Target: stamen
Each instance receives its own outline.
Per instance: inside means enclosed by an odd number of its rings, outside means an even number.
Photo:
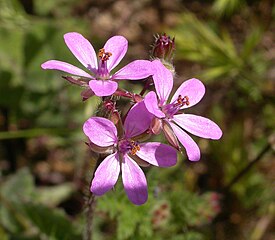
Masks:
[[[187,106],[190,105],[189,98],[188,96],[181,97],[183,96],[179,95],[177,99],[177,101],[176,105],[181,107],[185,105]]]
[[[131,153],[132,155],[136,155],[137,151],[141,150],[140,149],[140,146],[136,143],[138,142],[136,142],[132,140],[131,139],[131,144],[132,148],[131,149]]]
[[[103,48],[101,49],[100,49],[98,53],[98,57],[103,61],[105,61],[109,60],[109,57],[112,56],[112,53],[108,52],[105,52],[105,49]]]

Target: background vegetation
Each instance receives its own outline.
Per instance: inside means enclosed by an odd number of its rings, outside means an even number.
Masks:
[[[71,85],[61,78],[62,74],[54,71],[42,71],[40,64],[49,59],[62,60],[79,65],[64,43],[63,34],[70,31],[80,32],[90,40],[98,50],[111,35],[124,35],[129,41],[129,49],[123,63],[136,59],[148,59],[154,34],[164,32],[176,38],[176,53],[174,61],[177,73],[175,88],[183,81],[192,77],[200,78],[207,86],[207,93],[202,102],[189,111],[211,118],[224,130],[223,138],[218,142],[196,139],[202,151],[202,160],[197,163],[188,162],[185,156],[179,156],[178,165],[169,169],[146,168],[149,186],[149,200],[145,205],[137,207],[129,202],[119,182],[115,190],[97,199],[94,220],[94,239],[202,240],[215,239],[232,239],[271,240],[275,233],[274,217],[275,209],[274,175],[275,83],[274,59],[275,55],[275,8],[272,0],[209,0],[205,1],[151,0],[128,1],[124,0],[103,0],[99,1],[79,0],[0,0],[0,239],[24,240],[45,239],[81,239],[86,222],[85,215],[85,205],[95,160],[85,143],[86,139],[81,129],[84,121],[91,116],[100,102],[100,98],[94,97],[83,103],[80,96],[81,89]],[[130,82],[125,88],[140,92],[141,84]]]

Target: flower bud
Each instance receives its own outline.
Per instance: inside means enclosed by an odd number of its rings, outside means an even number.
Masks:
[[[84,77],[68,76],[62,76],[62,78],[63,78],[72,84],[77,85],[83,87],[87,87],[89,86],[88,83],[90,80],[90,79]]]
[[[169,124],[164,121],[163,122],[163,132],[167,140],[172,146],[178,150],[180,149],[180,148],[177,138],[174,133],[172,129]]]
[[[81,92],[82,101],[85,101],[92,96],[94,96],[95,95],[93,91],[89,88],[86,89]]]
[[[115,152],[113,151],[115,151],[113,146],[103,147],[97,145],[91,142],[86,142],[86,145],[88,145],[92,151],[97,152],[95,153],[106,154],[111,154]]]
[[[108,99],[103,102],[103,107],[107,114],[106,114],[108,117],[115,125],[118,124],[119,120],[120,120],[120,116],[118,110],[116,108],[116,103]]]
[[[156,135],[160,134],[160,133],[162,130],[162,119],[161,119],[154,117],[151,122],[150,129],[152,133]]]
[[[153,45],[152,54],[154,58],[158,58],[162,60],[166,61],[170,63],[172,62],[173,57],[175,49],[175,38],[171,39],[169,35],[168,37],[165,32],[164,34],[158,35],[156,37],[155,42]]]

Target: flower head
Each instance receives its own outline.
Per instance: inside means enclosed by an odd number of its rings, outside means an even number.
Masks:
[[[200,158],[200,150],[198,146],[194,141],[184,130],[188,131],[190,133],[203,138],[214,139],[220,139],[222,135],[222,132],[218,125],[212,121],[206,118],[197,115],[180,113],[179,111],[193,106],[201,100],[205,93],[205,88],[202,82],[197,79],[193,78],[183,82],[172,97],[170,103],[167,102],[173,86],[173,77],[170,71],[166,69],[160,61],[156,60],[153,63],[155,69],[155,73],[153,76],[156,92],[150,91],[145,97],[144,101],[147,108],[155,117],[161,120],[161,125],[167,139],[172,145],[177,146],[177,138],[186,150],[189,160],[194,161],[198,161]],[[156,121],[160,126],[159,122]]]
[[[68,63],[56,60],[50,60],[40,65],[44,69],[51,69],[58,70],[89,79],[89,86],[96,96],[108,96],[113,94],[117,90],[118,86],[117,80],[121,80],[125,79],[132,80],[136,80],[145,78],[151,75],[150,61],[144,60],[137,60],[130,63],[112,75],[111,72],[120,62],[127,52],[128,44],[127,40],[122,36],[112,36],[99,51],[97,55],[91,43],[80,34],[75,32],[71,32],[64,35],[64,39],[66,44],[70,50],[83,66],[85,66],[89,73]]]
[[[148,197],[146,177],[143,172],[134,159],[139,159],[155,166],[164,167],[169,167],[175,165],[177,160],[177,153],[175,149],[167,145],[156,142],[151,142],[141,143],[136,140],[136,137],[146,131],[148,128],[152,119],[151,113],[149,115],[143,101],[135,105],[129,112],[124,123],[124,133],[119,137],[115,126],[110,120],[99,117],[92,117],[85,122],[83,128],[84,132],[92,143],[101,147],[109,147],[113,149],[113,153],[105,158],[96,170],[94,178],[91,185],[91,191],[97,195],[102,195],[114,187],[115,183],[116,183],[121,169],[122,175],[122,179],[125,190],[128,197],[134,204],[140,205],[146,202]]]

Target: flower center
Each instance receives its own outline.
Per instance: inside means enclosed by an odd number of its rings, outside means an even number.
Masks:
[[[136,155],[137,151],[141,150],[140,149],[140,147],[138,143],[139,142],[129,139],[121,139],[118,144],[118,148],[119,152],[120,152],[124,154],[129,152],[132,155]]]
[[[109,52],[105,52],[105,49],[103,48],[99,50],[98,55],[99,60],[98,63],[98,69],[96,77],[98,79],[105,80],[109,79],[110,75],[109,71],[107,67],[107,62],[112,55],[113,54]]]
[[[172,118],[174,114],[175,114],[179,111],[181,107],[190,105],[189,98],[190,97],[186,96],[182,97],[182,95],[179,95],[177,99],[172,103],[165,105],[162,108],[162,110],[165,114],[167,118]]]

